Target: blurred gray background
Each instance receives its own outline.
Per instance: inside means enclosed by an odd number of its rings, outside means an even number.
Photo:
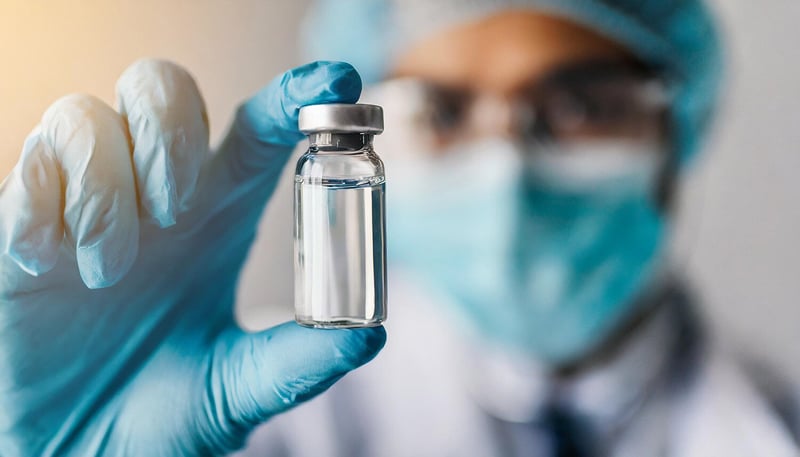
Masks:
[[[675,254],[680,266],[692,276],[705,301],[706,308],[720,334],[780,363],[800,382],[800,242],[800,205],[795,201],[800,195],[800,113],[800,64],[796,47],[800,39],[800,3],[796,0],[712,0],[728,42],[729,74],[724,105],[706,150],[687,180],[682,197],[681,220]],[[201,0],[83,1],[50,1],[0,0],[0,176],[4,176],[15,162],[25,136],[51,102],[69,92],[88,92],[112,103],[115,80],[128,64],[139,57],[152,56],[172,59],[190,69],[205,95],[212,123],[212,139],[215,143],[225,130],[236,104],[284,69],[302,62],[294,40],[307,1]],[[237,313],[248,328],[259,328],[291,317],[292,283],[291,234],[291,183],[286,172],[261,225],[259,238],[241,282]]]

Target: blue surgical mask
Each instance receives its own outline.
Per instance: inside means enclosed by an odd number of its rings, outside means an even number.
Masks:
[[[636,305],[638,296],[652,283],[660,265],[665,227],[663,218],[652,197],[663,155],[657,146],[621,143],[587,144],[557,151],[520,151],[516,145],[502,139],[485,139],[439,155],[416,154],[408,150],[399,157],[387,155],[387,223],[390,260],[411,270],[450,303],[450,315],[467,326],[468,331],[553,364],[575,359],[603,341]]]

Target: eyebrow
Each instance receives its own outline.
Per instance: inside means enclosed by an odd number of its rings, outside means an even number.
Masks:
[[[571,62],[560,66],[548,71],[545,75],[520,84],[513,92],[520,94],[527,93],[549,83],[557,82],[568,84],[578,84],[591,81],[624,77],[647,80],[658,78],[655,70],[634,59],[608,58],[595,58]],[[472,89],[466,86],[448,84],[423,79],[426,89],[437,96],[450,97],[463,97],[468,98],[472,93]]]
[[[571,63],[558,67],[551,71],[545,76],[533,82],[536,85],[555,80],[568,83],[573,82],[621,77],[629,77],[639,79],[646,79],[655,78],[657,75],[655,71],[647,66],[637,61],[629,59],[591,59]]]

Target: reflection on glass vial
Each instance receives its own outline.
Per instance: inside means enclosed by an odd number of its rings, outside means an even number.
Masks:
[[[386,319],[385,213],[385,177],[382,163],[372,148],[372,136],[383,130],[381,107],[370,105],[314,105],[300,109],[300,129],[309,135],[310,148],[298,161],[295,178],[295,217],[294,236],[295,258],[295,313],[297,322],[304,325],[325,328],[358,327],[378,325]]]

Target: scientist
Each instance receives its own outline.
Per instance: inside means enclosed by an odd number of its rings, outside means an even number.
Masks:
[[[307,21],[308,49],[317,62],[286,72],[239,108],[226,140],[213,152],[208,147],[208,120],[198,88],[186,71],[166,61],[139,61],[118,81],[116,110],[91,96],[75,95],[57,100],[26,140],[19,162],[0,189],[0,456],[222,455],[238,450],[246,456],[793,456],[798,453],[789,400],[769,377],[756,375],[707,335],[683,279],[672,270],[667,256],[674,189],[699,147],[716,101],[720,64],[717,36],[705,6],[694,0],[345,1],[316,2]],[[330,331],[303,329],[291,323],[253,334],[243,333],[232,319],[236,283],[264,207],[299,135],[296,124],[300,105],[360,100],[385,106],[387,131],[376,143],[387,165],[391,343],[375,362],[339,382],[325,395],[286,414],[279,414],[315,396],[376,355],[387,338],[382,328]]]

